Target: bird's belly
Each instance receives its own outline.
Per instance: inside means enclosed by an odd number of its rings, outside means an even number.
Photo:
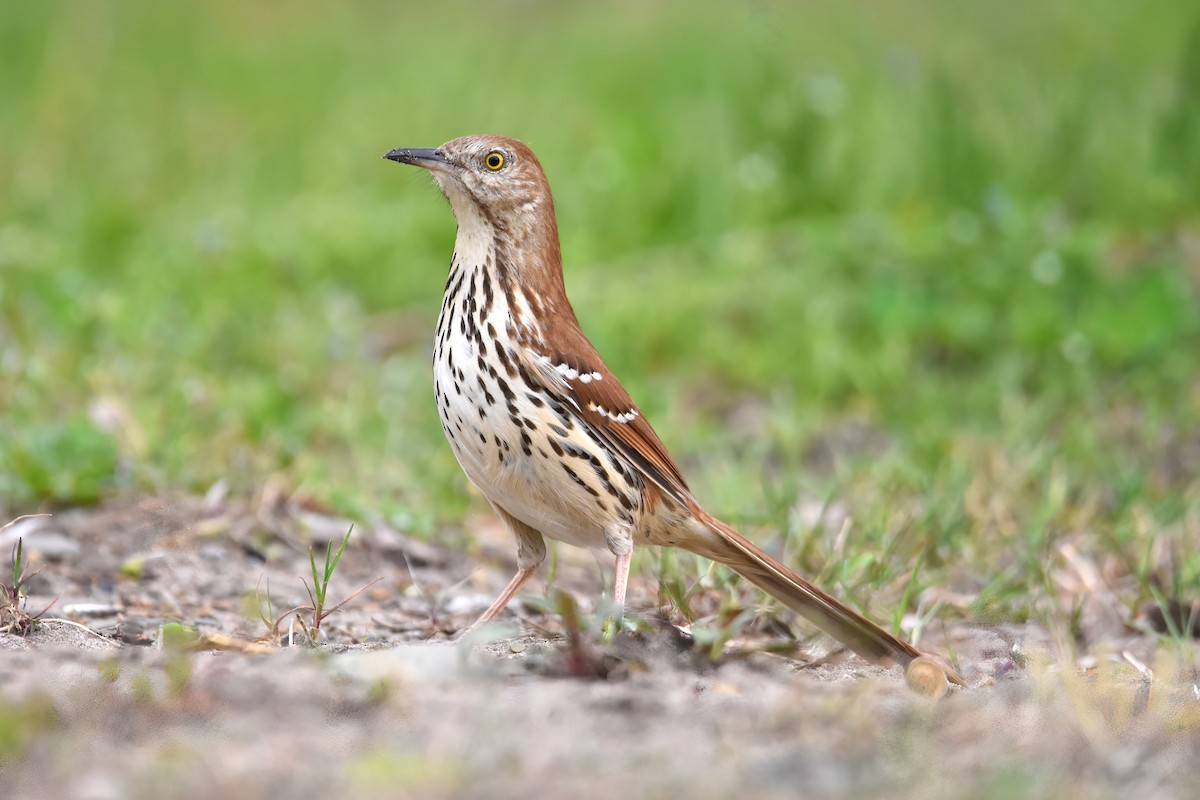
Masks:
[[[564,420],[520,378],[481,370],[474,356],[462,351],[436,359],[434,369],[435,389],[442,426],[455,455],[467,476],[493,504],[550,538],[578,546],[598,548],[606,546],[605,525],[614,510],[632,506],[633,492],[618,479],[599,482],[598,471],[586,456],[573,456],[562,446],[584,435],[578,424]],[[623,506],[618,486],[627,494]]]

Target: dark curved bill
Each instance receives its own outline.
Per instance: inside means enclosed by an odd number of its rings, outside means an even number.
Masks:
[[[446,165],[448,163],[444,156],[435,148],[398,148],[388,152],[383,158],[400,163],[413,165],[425,168],[433,168]]]

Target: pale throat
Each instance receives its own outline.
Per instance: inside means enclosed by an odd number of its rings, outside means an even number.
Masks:
[[[474,200],[455,182],[450,180],[443,181],[440,176],[435,174],[438,184],[449,201],[458,224],[458,229],[455,242],[455,253],[459,262],[470,266],[477,265],[481,266],[489,262],[494,252],[496,240],[495,230],[480,211]]]
[[[488,272],[494,295],[489,303],[478,302],[472,306],[468,303],[469,291],[462,291],[457,299],[461,306],[461,313],[470,313],[469,309],[474,308],[478,325],[485,325],[490,317],[496,329],[516,338],[541,342],[543,338],[542,327],[518,274],[514,274],[511,262],[501,266],[495,229],[479,211],[474,202],[468,198],[456,197],[447,192],[458,223],[450,281],[449,285],[454,284],[457,273],[462,273],[467,287],[475,287],[483,283],[475,278],[475,272]]]

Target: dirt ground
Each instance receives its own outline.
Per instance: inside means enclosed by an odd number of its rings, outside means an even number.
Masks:
[[[841,653],[820,635],[778,653],[770,624],[750,629],[714,662],[694,646],[680,620],[658,610],[656,587],[644,578],[631,587],[637,627],[605,644],[594,635],[564,640],[561,618],[529,602],[516,604],[517,619],[459,643],[451,637],[487,604],[511,574],[514,556],[502,533],[481,518],[479,547],[437,547],[378,524],[357,528],[330,590],[335,600],[376,577],[383,579],[326,621],[316,648],[269,632],[255,610],[268,584],[275,613],[305,602],[306,541],[339,539],[348,524],[269,487],[252,502],[229,501],[218,489],[206,497],[130,502],[21,521],[0,534],[4,554],[19,535],[39,574],[30,582],[30,611],[59,599],[29,635],[0,634],[0,797],[13,798],[328,797],[732,797],[1200,797],[1199,646],[1113,626],[1081,652],[1038,626],[952,624],[925,632],[922,647],[953,655],[970,687],[935,701],[909,691],[899,669],[883,670]],[[578,599],[585,620],[603,580],[591,557],[562,550],[554,584]],[[1082,618],[1104,618],[1104,607],[1082,610]]]

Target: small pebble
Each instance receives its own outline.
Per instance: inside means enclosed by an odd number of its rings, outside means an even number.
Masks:
[[[121,613],[124,609],[120,606],[109,603],[97,603],[79,602],[65,605],[59,609],[62,614],[69,617],[98,617],[115,615]]]
[[[925,656],[914,658],[905,669],[905,679],[908,686],[913,692],[936,700],[942,698],[947,694],[949,686],[948,678],[944,669],[932,659]]]

